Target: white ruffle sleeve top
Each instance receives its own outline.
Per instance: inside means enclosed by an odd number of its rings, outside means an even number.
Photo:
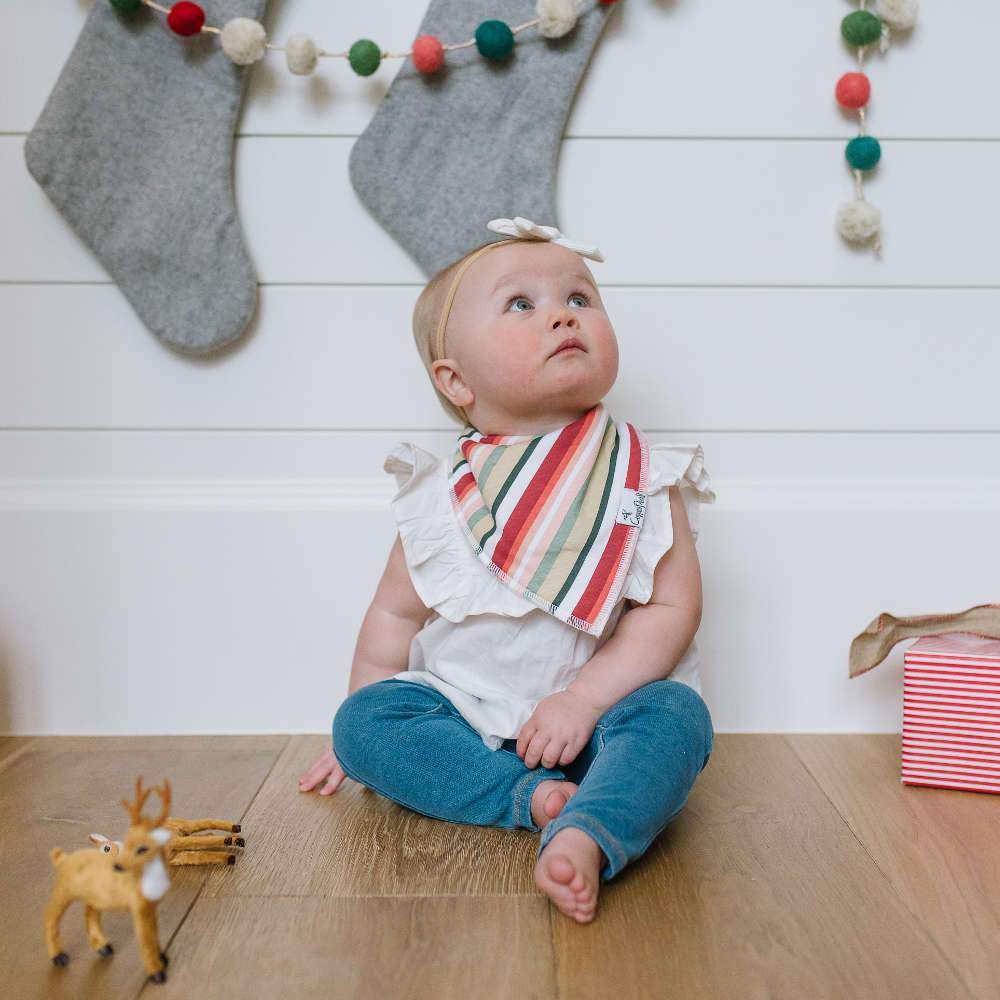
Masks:
[[[699,444],[650,443],[647,507],[622,594],[599,638],[566,624],[510,589],[480,561],[455,517],[449,496],[446,462],[409,442],[397,444],[385,459],[384,470],[396,477],[398,490],[391,504],[414,589],[432,614],[411,642],[407,669],[393,677],[430,686],[443,693],[492,750],[498,749],[505,738],[515,738],[541,699],[566,688],[593,654],[613,633],[628,600],[644,605],[652,594],[654,568],[674,540],[667,487],[679,484],[694,539],[698,541],[698,504],[715,500]],[[698,647],[694,639],[669,677],[701,693]]]

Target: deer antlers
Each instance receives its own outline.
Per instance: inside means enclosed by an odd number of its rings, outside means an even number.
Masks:
[[[171,801],[171,788],[169,780],[165,778],[162,786],[156,785],[144,790],[142,786],[142,776],[137,777],[135,790],[136,798],[135,803],[131,803],[126,799],[122,799],[121,803],[128,812],[130,817],[130,825],[137,825],[142,824],[154,828],[161,826],[168,818]],[[159,816],[154,820],[144,817],[141,812],[142,808],[149,796],[154,790],[162,802],[162,810]]]

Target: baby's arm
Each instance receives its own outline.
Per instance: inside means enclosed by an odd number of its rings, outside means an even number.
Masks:
[[[348,694],[368,684],[382,680],[406,669],[411,640],[422,627],[430,613],[415,591],[405,562],[401,541],[397,535],[371,605],[364,618],[356,644],[349,683]],[[326,778],[326,783],[319,794],[332,794],[345,778],[332,749],[318,759],[299,780],[299,790],[308,792]]]
[[[406,669],[411,642],[430,614],[430,609],[425,606],[414,589],[404,557],[401,541],[398,534],[389,555],[388,561],[372,602],[364,619],[357,640],[349,683],[348,694],[366,685],[380,680]]]
[[[689,646],[700,624],[702,611],[702,591],[699,561],[679,488],[674,485],[668,489],[674,542],[655,568],[653,591],[647,604],[635,606],[623,614],[613,634],[585,664],[568,690],[583,697],[603,713],[618,701],[643,685],[669,676]]]

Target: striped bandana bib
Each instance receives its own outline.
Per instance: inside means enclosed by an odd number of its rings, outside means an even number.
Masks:
[[[481,562],[513,590],[576,629],[600,636],[623,588],[645,511],[649,448],[645,437],[631,423],[614,421],[601,402],[577,420],[542,436],[482,434],[474,428],[459,437],[449,476],[449,493],[455,513]]]

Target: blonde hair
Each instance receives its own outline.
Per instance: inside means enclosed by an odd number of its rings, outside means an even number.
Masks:
[[[449,416],[461,425],[472,425],[464,408],[454,405],[439,389],[433,377],[432,363],[447,357],[445,336],[452,305],[462,276],[474,260],[487,251],[495,247],[518,241],[517,239],[505,239],[487,243],[471,251],[434,274],[421,292],[414,306],[412,325],[415,344],[441,406]]]

